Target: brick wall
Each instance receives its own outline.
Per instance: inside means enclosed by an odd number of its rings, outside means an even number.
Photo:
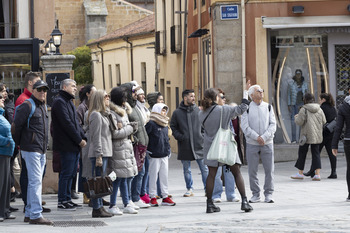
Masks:
[[[85,44],[85,18],[84,14],[85,10],[83,4],[84,0],[55,0],[55,11],[56,17],[59,21],[59,28],[63,35],[63,40],[60,49],[62,53],[65,53]],[[105,0],[108,12],[107,21],[107,34],[112,32],[119,28],[123,27],[148,15],[152,13],[151,11],[147,10],[131,4],[125,1],[121,0]]]

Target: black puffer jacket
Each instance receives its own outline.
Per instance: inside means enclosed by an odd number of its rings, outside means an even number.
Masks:
[[[332,143],[332,149],[338,149],[338,145],[342,131],[345,122],[346,127],[344,135],[344,140],[350,140],[350,96],[347,96],[344,101],[343,104],[339,107],[338,111],[337,120],[337,124],[335,129],[333,138]]]
[[[15,142],[20,146],[21,150],[31,152],[37,152],[41,154],[46,153],[48,141],[48,114],[45,105],[45,103],[38,100],[32,95],[31,97],[34,101],[36,105],[35,111],[30,119],[28,128],[28,118],[30,114],[32,107],[30,102],[26,101],[22,104],[17,107],[15,115],[14,124],[14,129],[13,133]]]
[[[171,119],[170,126],[172,131],[172,135],[174,136],[178,143],[178,160],[192,160],[199,159],[203,158],[203,135],[201,130],[201,126],[198,117],[199,109],[196,105],[190,106],[186,106],[183,101],[182,101],[177,109],[173,113]]]

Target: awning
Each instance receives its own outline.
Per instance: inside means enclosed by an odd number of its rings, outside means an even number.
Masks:
[[[350,16],[302,16],[300,17],[262,17],[263,28],[278,29],[293,28],[326,27],[343,27],[350,26]]]

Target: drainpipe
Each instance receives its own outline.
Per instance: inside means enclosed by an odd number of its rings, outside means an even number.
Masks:
[[[133,82],[134,78],[134,74],[133,70],[134,72],[133,61],[133,46],[132,42],[129,41],[127,37],[122,39],[127,42],[130,46],[131,62],[131,79]]]
[[[186,48],[187,42],[187,16],[188,12],[187,5],[187,0],[185,0],[185,5],[184,22],[184,31],[183,48],[183,92],[186,88],[186,60],[187,46]]]
[[[105,91],[105,81],[104,66],[104,55],[103,51],[104,53],[102,46],[101,48],[99,43],[98,42],[97,46],[101,51],[102,68],[102,72],[103,84],[103,88]]]
[[[35,34],[34,33],[34,0],[30,0],[30,25],[31,23],[30,36],[32,38],[34,38]]]
[[[245,38],[246,40],[246,36],[245,23],[246,25],[245,18],[245,0],[241,0],[241,4],[242,18],[242,76],[243,86],[243,90],[245,90],[246,86],[246,43]]]

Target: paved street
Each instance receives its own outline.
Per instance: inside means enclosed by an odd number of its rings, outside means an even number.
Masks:
[[[296,172],[293,162],[275,163],[275,204],[259,203],[252,204],[254,211],[250,213],[245,213],[240,210],[240,203],[234,203],[226,202],[225,195],[222,196],[223,202],[218,204],[221,209],[221,213],[206,214],[205,197],[197,165],[193,163],[193,172],[195,191],[195,196],[187,198],[182,197],[185,190],[181,164],[174,155],[170,161],[169,184],[169,190],[177,204],[173,207],[166,206],[154,207],[140,210],[138,215],[130,215],[116,216],[106,219],[91,219],[91,208],[87,207],[73,212],[56,211],[57,199],[56,195],[44,195],[42,199],[47,202],[47,207],[52,208],[52,212],[44,216],[55,222],[55,226],[37,226],[23,223],[24,214],[20,212],[14,212],[18,219],[12,220],[7,220],[0,224],[0,232],[82,232],[86,233],[91,232],[350,232],[350,212],[348,208],[350,203],[346,202],[347,190],[345,176],[345,157],[341,155],[338,158],[338,179],[330,180],[326,178],[330,172],[329,158],[322,158],[323,169],[321,173],[322,181],[313,181],[309,178],[302,180],[293,180],[288,177]],[[106,225],[91,227],[82,226],[74,227],[62,227],[61,223],[70,224],[95,224],[100,223]],[[245,179],[248,198],[251,196],[247,174],[247,167],[243,166],[241,170]],[[18,199],[12,206],[23,209],[22,200]],[[263,183],[263,168],[260,166],[260,179]],[[307,160],[306,168],[309,168],[311,160]],[[121,206],[121,200],[119,196],[117,205]],[[77,202],[83,202],[81,194]]]

